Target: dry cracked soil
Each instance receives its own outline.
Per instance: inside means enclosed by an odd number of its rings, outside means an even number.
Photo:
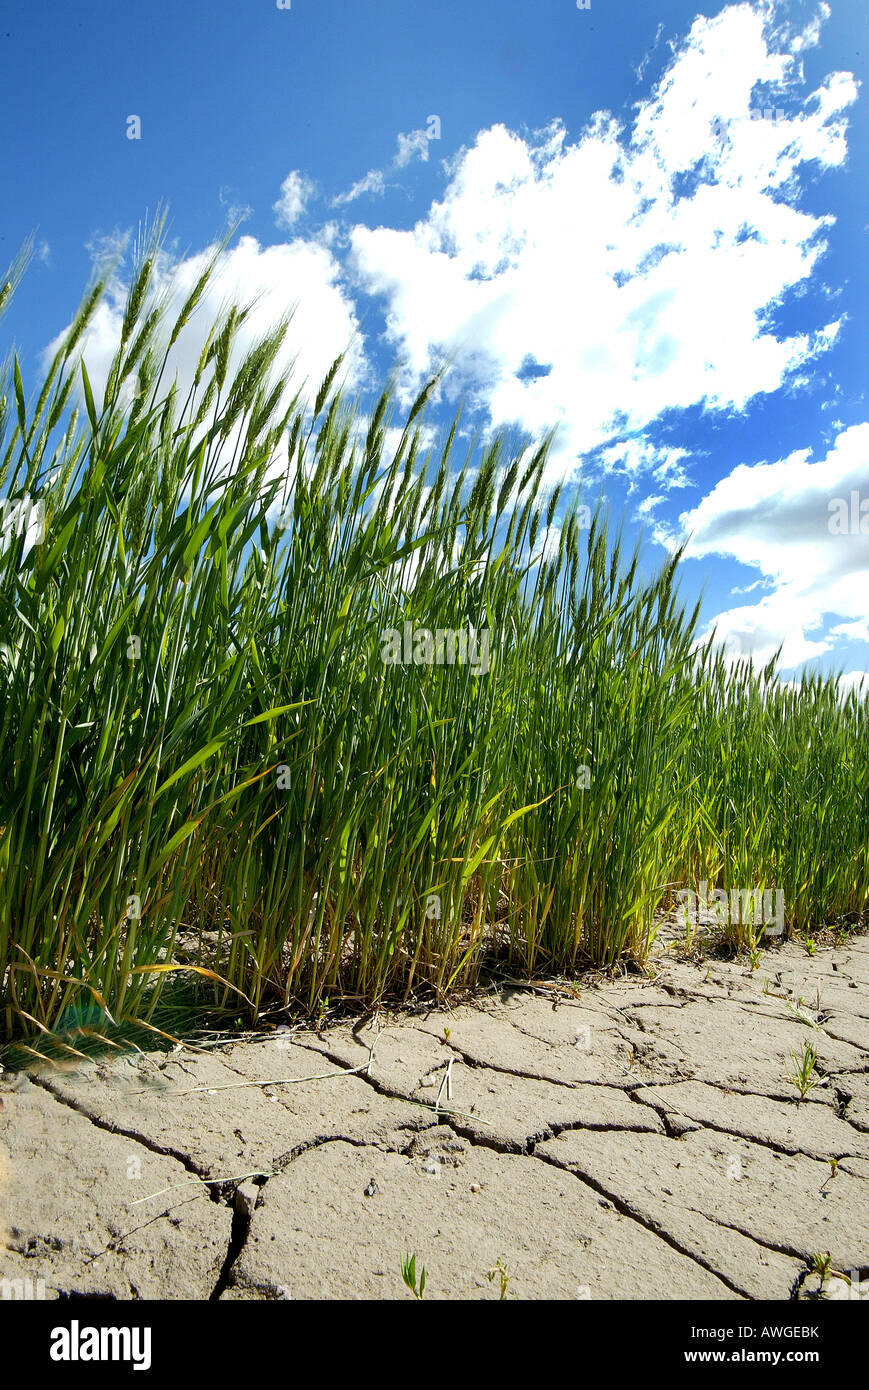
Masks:
[[[787,1299],[869,1297],[869,937],[857,936],[810,956],[796,941],[768,950],[753,971],[744,960],[684,960],[667,940],[659,941],[650,978],[631,975],[579,985],[504,986],[458,1007],[344,1023],[317,1032],[299,1027],[221,1044],[0,1075],[0,1284],[6,1297],[106,1296],[121,1299],[379,1299],[411,1296],[400,1276],[401,1257],[414,1252],[427,1274],[426,1299],[499,1298],[505,1271],[507,1297],[530,1299]],[[816,1052],[815,1084],[801,1100],[793,1076],[808,1043]],[[825,1278],[813,1268],[816,1257],[829,1252]]]

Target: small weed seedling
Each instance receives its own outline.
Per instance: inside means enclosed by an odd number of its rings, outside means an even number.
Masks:
[[[819,1084],[812,1076],[817,1060],[817,1052],[807,1040],[804,1046],[804,1052],[801,1059],[794,1052],[790,1054],[794,1069],[794,1073],[786,1075],[785,1079],[793,1083],[799,1092],[800,1101],[804,1100],[807,1094]]]
[[[401,1263],[401,1272],[404,1283],[413,1294],[415,1298],[422,1300],[426,1283],[426,1271],[423,1265],[421,1269],[418,1284],[416,1276],[416,1253],[403,1257]]]
[[[812,1258],[810,1272],[819,1275],[819,1284],[818,1291],[819,1295],[831,1277],[844,1280],[846,1284],[851,1285],[851,1277],[846,1273],[832,1268],[832,1259],[830,1250],[822,1253],[816,1253]]]
[[[830,1174],[821,1186],[820,1191],[823,1192],[827,1185],[837,1176],[839,1160],[834,1157],[828,1160],[831,1170]],[[820,1258],[816,1256],[815,1259]]]
[[[494,1267],[488,1271],[486,1276],[491,1284],[497,1276],[499,1279],[499,1298],[501,1301],[506,1300],[507,1294],[507,1288],[511,1277],[503,1260],[499,1257]]]

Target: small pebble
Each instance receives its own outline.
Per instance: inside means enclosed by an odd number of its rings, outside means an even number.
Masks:
[[[364,1195],[369,1197],[379,1193],[379,1188],[373,1177],[364,1190]]]

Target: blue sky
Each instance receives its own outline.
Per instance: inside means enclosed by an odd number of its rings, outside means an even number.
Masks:
[[[869,535],[830,533],[830,500],[869,497],[869,404],[865,395],[869,123],[862,80],[869,35],[866,0],[758,2],[595,0],[584,10],[572,0],[415,4],[392,0],[224,0],[128,5],[4,1],[0,18],[0,85],[6,164],[0,219],[0,260],[8,262],[31,232],[37,252],[4,327],[20,352],[26,381],[35,386],[45,350],[68,323],[97,256],[168,203],[170,218],[163,284],[181,296],[230,218],[245,219],[222,263],[215,295],[176,360],[182,376],[198,354],[208,315],[229,294],[262,296],[250,332],[297,304],[288,352],[314,386],[349,341],[347,384],[365,399],[394,363],[408,399],[446,353],[453,363],[433,425],[465,399],[470,427],[515,427],[532,436],[559,425],[548,482],[585,475],[632,531],[645,527],[650,561],[691,534],[682,587],[690,600],[705,587],[701,626],[715,622],[730,650],[764,659],[783,641],[783,676],[817,665],[855,678],[869,669]],[[84,346],[95,382],[111,357],[129,254],[117,286]]]

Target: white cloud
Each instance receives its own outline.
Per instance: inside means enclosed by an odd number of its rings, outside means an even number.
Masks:
[[[220,187],[218,194],[220,205],[226,209],[225,218],[225,224],[228,229],[233,229],[251,217],[254,209],[249,205],[242,202],[237,189],[225,185]]]
[[[797,53],[803,52],[807,49],[816,46],[819,41],[823,23],[830,17],[831,9],[825,0],[821,0],[816,16],[810,21],[803,31],[795,34],[791,40],[790,45],[792,52]]]
[[[332,201],[332,206],[342,206],[350,203],[366,193],[381,195],[385,192],[386,183],[383,173],[378,170],[371,170],[359,180],[347,191],[334,197]]]
[[[289,173],[281,184],[280,196],[273,206],[276,225],[291,229],[304,213],[308,202],[315,190],[315,184],[299,171],[295,170]]]
[[[766,592],[757,604],[736,607],[718,615],[703,636],[715,626],[724,647],[735,656],[753,654],[759,662],[767,661],[784,639],[782,666],[786,668],[834,650],[838,640],[869,640],[869,524],[861,533],[859,508],[854,512],[850,495],[869,500],[869,422],[842,431],[824,458],[812,463],[809,450],[801,450],[778,462],[737,466],[691,511],[679,518],[683,535],[689,537],[685,556],[698,559],[713,555],[733,559],[760,572]],[[833,525],[837,499],[858,522],[841,535]],[[827,627],[831,615],[845,620]]]
[[[804,100],[798,62],[789,54],[769,51],[761,12],[738,3],[711,20],[698,18],[651,97],[638,105],[632,133],[600,112],[573,145],[559,123],[526,139],[499,125],[485,131],[452,162],[446,193],[410,231],[356,226],[351,233],[351,264],[364,290],[385,296],[387,334],[406,365],[402,384],[409,395],[442,356],[451,356],[453,390],[464,388],[495,425],[517,424],[535,436],[561,422],[552,468],[569,477],[580,454],[643,434],[665,411],[703,405],[715,411],[741,411],[756,394],[774,392],[828,348],[839,330],[837,321],[783,337],[771,321],[777,305],[815,271],[831,219],[809,215],[798,207],[800,165],[834,166],[846,157],[842,110],[855,99],[856,86],[848,74],[836,74]],[[757,105],[788,110],[785,120],[750,120]],[[529,357],[548,372],[529,376],[521,371]],[[653,473],[661,461],[652,448],[642,461]],[[723,139],[712,133],[715,121],[726,123]],[[685,482],[675,470],[668,485]]]
[[[841,623],[830,629],[831,635],[840,636],[850,640],[869,642],[869,618],[861,617],[851,622]]]
[[[650,517],[656,508],[664,499],[663,495],[649,495],[642,499],[637,507],[637,514],[644,519]]]
[[[607,472],[625,474],[630,480],[630,491],[636,486],[635,480],[639,475],[650,474],[659,485],[669,490],[689,486],[689,481],[681,460],[690,457],[687,449],[671,446],[658,446],[643,438],[631,438],[609,446],[602,450],[599,457]]]
[[[332,206],[344,206],[354,201],[365,194],[382,195],[387,188],[387,174],[405,168],[415,159],[427,162],[429,155],[430,134],[426,129],[418,129],[408,133],[398,133],[396,152],[389,167],[386,171],[375,169],[370,170],[348,190],[332,198]]]
[[[102,271],[118,263],[129,247],[132,235],[131,231],[116,228],[110,233],[95,232],[85,244],[85,248],[95,269]]]
[[[428,162],[429,152],[429,137],[426,129],[418,129],[408,133],[398,135],[398,147],[393,163],[396,168],[403,168],[417,158],[424,162]]]

